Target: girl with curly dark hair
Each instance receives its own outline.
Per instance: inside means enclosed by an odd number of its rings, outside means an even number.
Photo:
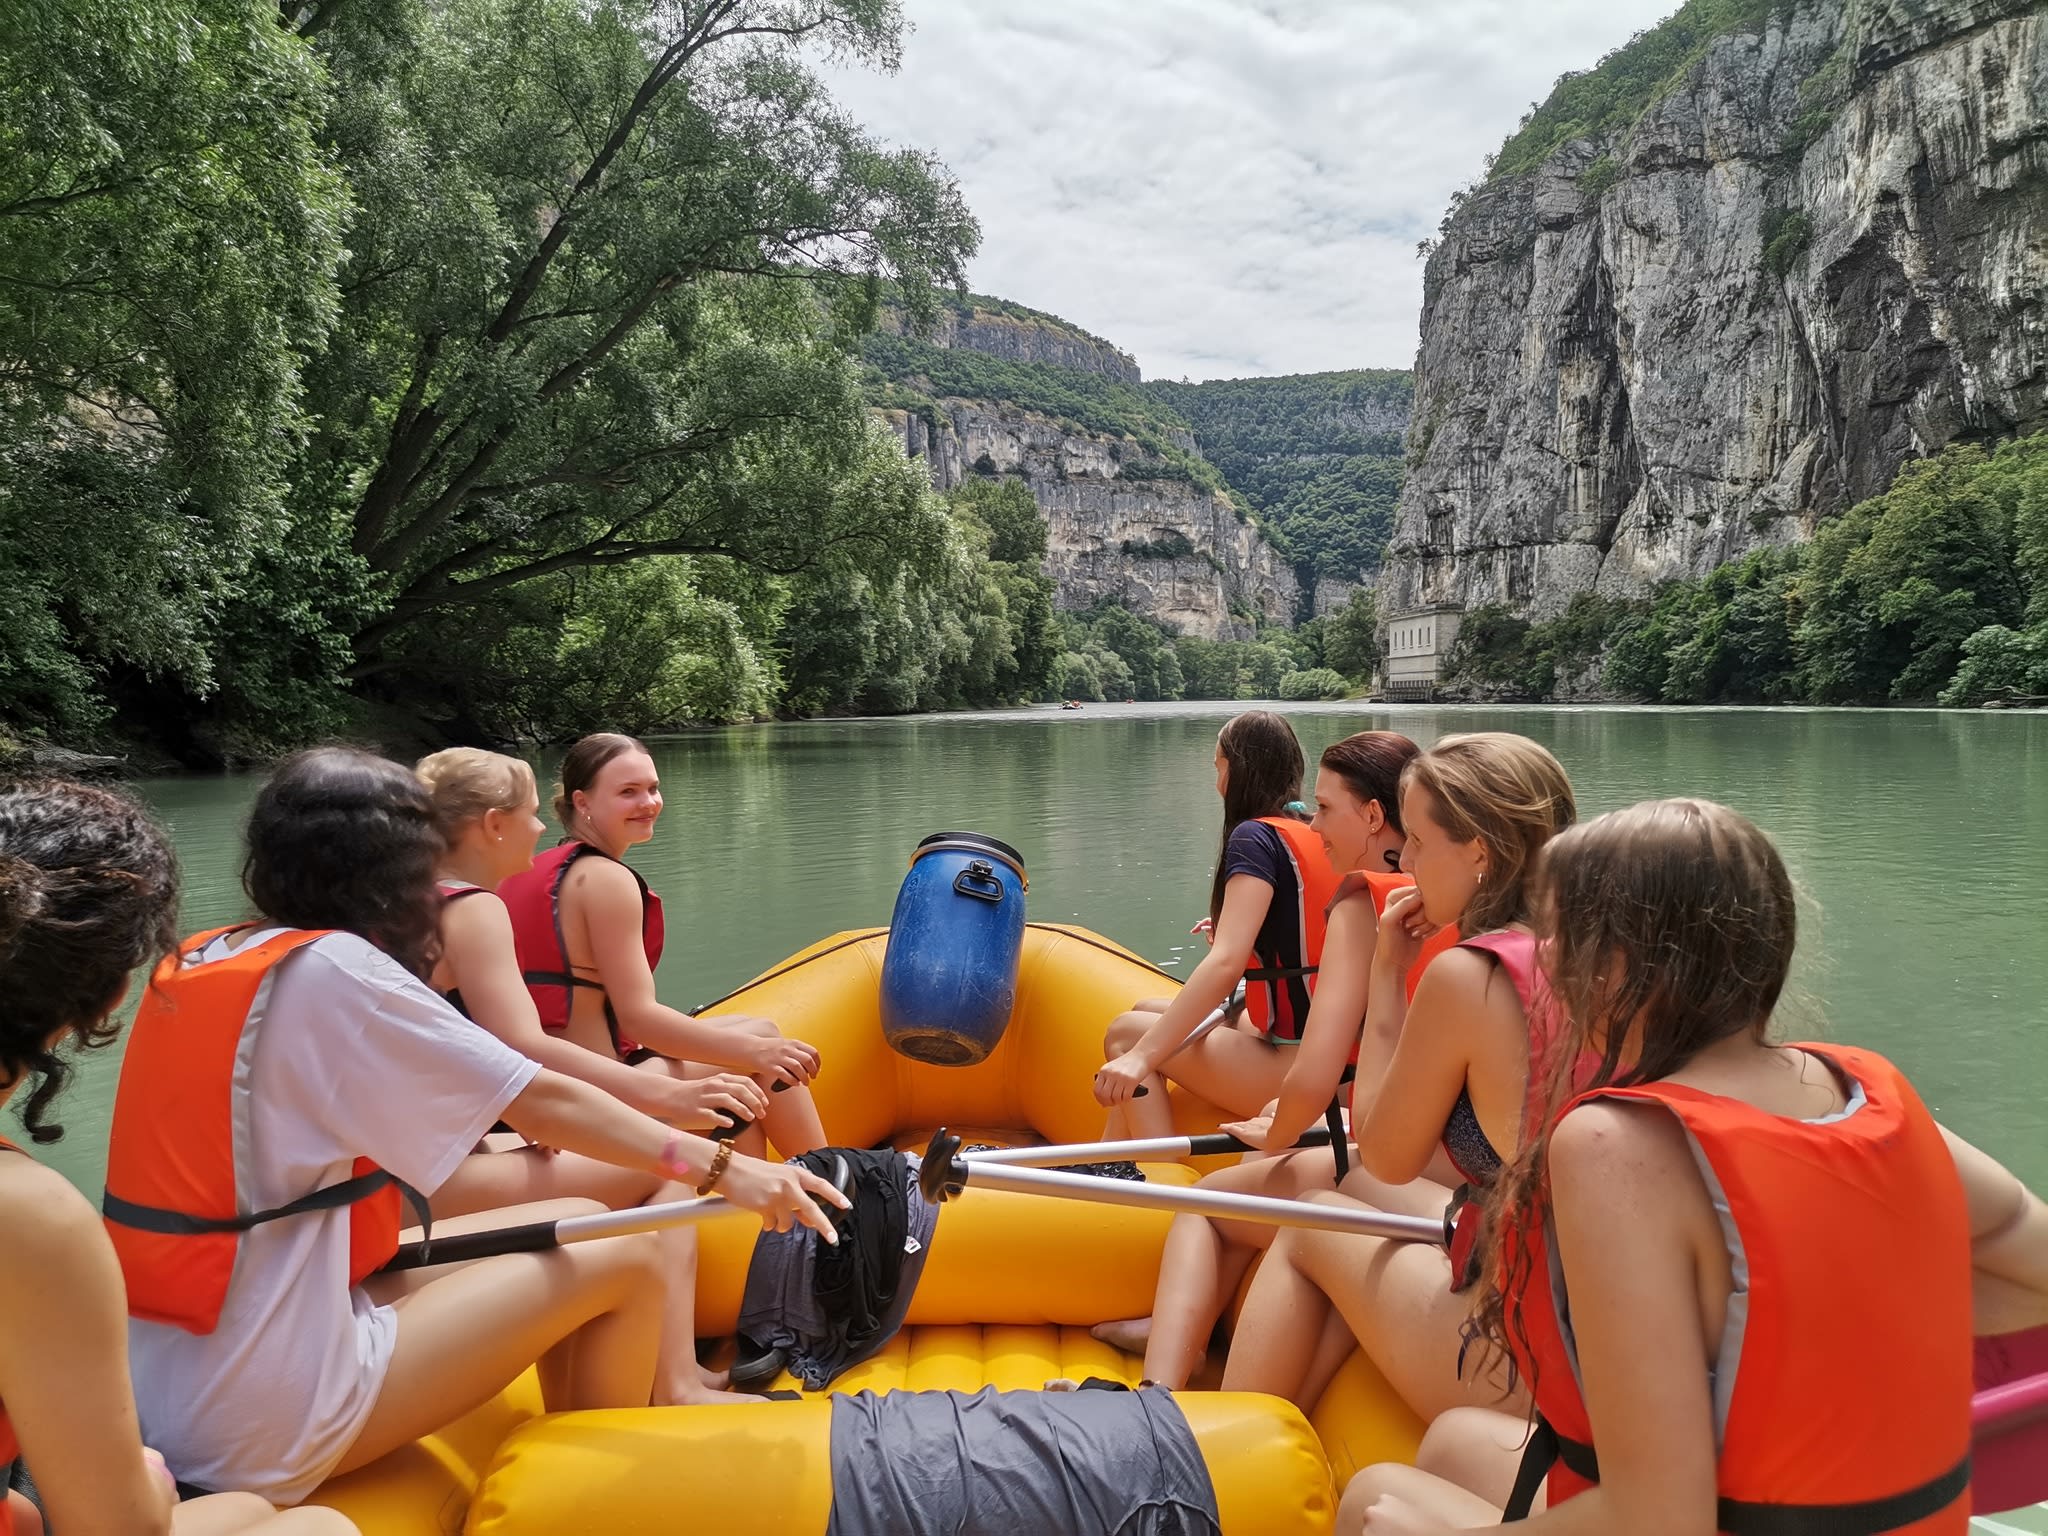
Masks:
[[[209,1536],[258,1531],[265,1536],[351,1536],[356,1527],[332,1511],[307,1509],[279,1516],[259,1497],[236,1493],[181,1502],[162,1458],[142,1444],[129,1378],[121,1272],[98,1215],[64,1179],[0,1141],[0,1332],[0,1463],[24,1455],[56,1530]],[[109,790],[59,780],[0,785],[0,1065],[0,1103],[28,1089],[21,1116],[35,1142],[47,1145],[63,1135],[49,1114],[67,1076],[62,1051],[109,1046],[120,1034],[116,1015],[134,969],[168,951],[174,939],[179,877],[166,838],[137,802]],[[0,1504],[0,1533],[41,1531],[41,1516],[19,1493]]]
[[[843,1197],[804,1171],[763,1163],[646,1117],[594,1086],[547,1070],[466,1021],[427,983],[440,949],[436,865],[445,847],[428,790],[408,768],[359,751],[324,747],[286,760],[260,793],[249,820],[245,886],[260,915],[253,923],[193,938],[160,967],[131,1032],[110,1140],[107,1211],[129,1287],[131,1346],[143,1423],[180,1477],[195,1486],[252,1488],[284,1503],[302,1499],[328,1476],[361,1466],[483,1403],[537,1359],[551,1408],[646,1405],[653,1391],[664,1301],[660,1248],[645,1234],[393,1276],[375,1273],[397,1247],[401,1197],[437,1191],[496,1120],[535,1141],[720,1194],[781,1230],[797,1219],[831,1234],[814,1198],[843,1206]],[[471,1225],[516,1224],[542,1208],[475,1217]]]

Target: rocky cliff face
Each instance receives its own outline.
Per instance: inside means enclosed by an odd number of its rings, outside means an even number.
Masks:
[[[1211,639],[1251,637],[1254,617],[1285,624],[1294,619],[1299,592],[1296,574],[1249,521],[1241,521],[1229,500],[1183,479],[1149,477],[1144,452],[1131,440],[1084,432],[1002,403],[946,399],[936,419],[901,410],[884,413],[911,456],[930,459],[934,486],[949,490],[971,473],[1021,477],[1028,483],[1049,524],[1046,570],[1055,582],[1059,607],[1082,610],[1107,597],[1183,633]],[[1193,440],[1184,434],[1179,446],[1191,452]]]
[[[1429,264],[1406,477],[1383,592],[1388,612],[1430,602],[1505,603],[1530,616],[1550,616],[1586,589],[1635,595],[1668,577],[1699,574],[1762,543],[1800,540],[1825,516],[1885,488],[1903,462],[1960,438],[1991,438],[2048,425],[2048,8],[2022,0],[1804,0],[1759,33],[1719,38],[1677,88],[1653,105],[1624,142],[1567,144],[1534,174],[1489,183],[1462,205]]]
[[[1048,364],[1104,376],[1135,386],[1142,378],[1137,362],[1107,342],[1051,317],[1011,306],[992,308],[989,301],[968,300],[964,308],[942,307],[931,331],[918,337],[931,345],[975,351],[1010,362]],[[882,315],[880,329],[899,334],[903,325],[900,315],[892,311]]]

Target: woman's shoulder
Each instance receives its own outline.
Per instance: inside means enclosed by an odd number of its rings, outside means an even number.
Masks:
[[[7,1261],[0,1265],[0,1273],[13,1278],[17,1266],[35,1265],[46,1273],[54,1265],[93,1265],[112,1257],[102,1220],[88,1200],[60,1174],[20,1152],[0,1151],[0,1232],[5,1232]]]

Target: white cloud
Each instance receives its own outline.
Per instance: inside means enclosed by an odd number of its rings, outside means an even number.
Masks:
[[[833,70],[834,92],[881,139],[935,150],[958,176],[985,235],[969,276],[974,288],[1059,314],[1136,354],[1147,376],[1207,378],[1410,364],[1415,350],[1422,272],[1415,243],[1434,233],[1444,206],[1565,69],[1581,69],[1671,9],[1676,0],[904,0],[913,27],[899,75]]]

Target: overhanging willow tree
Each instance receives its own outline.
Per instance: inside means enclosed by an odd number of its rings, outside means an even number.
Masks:
[[[313,432],[298,473],[300,529],[344,544],[373,597],[354,633],[358,677],[407,666],[405,629],[553,572],[656,555],[715,555],[783,574],[842,558],[880,569],[913,557],[930,534],[897,498],[862,496],[856,468],[872,444],[845,338],[865,324],[881,282],[896,281],[914,306],[936,285],[957,286],[978,234],[949,176],[924,153],[880,148],[836,106],[804,60],[823,54],[893,69],[904,24],[892,0],[443,0],[415,7],[387,0],[285,1],[284,22],[310,34],[334,81],[327,138],[356,199],[336,330],[305,370]]]

